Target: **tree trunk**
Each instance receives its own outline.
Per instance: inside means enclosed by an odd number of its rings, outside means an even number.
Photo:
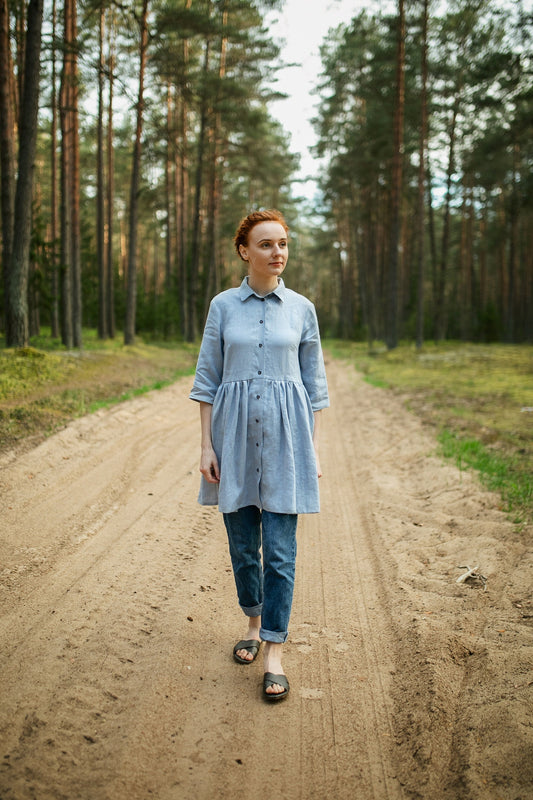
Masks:
[[[207,91],[207,77],[209,69],[210,53],[210,41],[208,37],[205,42],[203,71],[204,85],[202,93],[200,112],[200,122],[197,146],[197,156],[193,218],[193,227],[191,247],[191,254],[188,315],[187,341],[191,342],[195,340],[197,332],[197,301],[199,277],[201,226],[201,200],[203,184],[204,158],[206,142],[208,106]]]
[[[62,137],[61,142],[60,220],[61,262],[61,334],[62,342],[69,350],[73,345],[72,320],[71,262],[70,244],[72,223],[71,216],[71,209],[69,200],[70,172],[70,160],[68,156],[68,151],[71,136],[70,131],[71,117],[67,110],[68,96],[69,92],[66,83],[65,65],[64,63],[61,90],[60,113]]]
[[[479,239],[480,243],[479,252],[479,294],[480,308],[482,313],[486,312],[488,301],[487,272],[487,205],[486,200],[482,204],[479,225]]]
[[[211,167],[211,176],[208,203],[208,236],[207,259],[207,274],[205,284],[204,311],[203,315],[204,321],[207,315],[210,300],[220,289],[221,282],[218,265],[219,216],[221,187],[220,170],[220,165],[223,158],[220,149],[221,114],[217,107],[215,114],[212,133],[213,147]],[[224,32],[221,38],[219,61],[219,88],[225,76],[226,70],[227,37],[225,33],[228,18],[227,3],[225,0],[222,10],[222,28]],[[216,97],[217,106],[220,100],[220,89]]]
[[[104,157],[104,58],[105,9],[103,3],[99,10],[99,56],[98,79],[98,107],[97,130],[97,198],[96,211],[98,278],[98,335],[100,339],[106,339],[108,335],[108,327],[107,292],[108,286],[106,264],[105,233],[105,190]]]
[[[52,298],[51,319],[51,332],[53,338],[59,338],[60,334],[59,313],[59,276],[57,252],[58,224],[57,226],[58,209],[57,160],[57,100],[56,49],[57,25],[57,7],[56,0],[53,0],[52,11],[52,72],[51,79],[52,83],[51,104],[52,117],[51,124],[51,164],[50,225],[52,282],[51,289]]]
[[[462,341],[468,341],[470,337],[470,324],[472,312],[472,299],[470,295],[468,239],[468,188],[465,175],[465,180],[463,184],[463,200],[461,210],[461,230],[458,265],[458,286],[459,290],[457,298],[457,305],[460,315],[460,336]]]
[[[8,346],[15,347],[25,346],[28,342],[28,280],[32,222],[32,202],[34,167],[37,138],[37,127],[39,96],[41,37],[43,12],[43,0],[30,0],[28,6],[24,77],[24,88],[21,105],[20,122],[19,164],[15,201],[15,213],[12,255],[8,278],[7,321],[6,342]]]
[[[114,38],[115,32],[113,11],[111,10],[111,20],[109,28],[109,55],[108,60],[109,82],[108,116],[107,139],[107,255],[106,259],[107,265],[107,276],[108,286],[107,291],[108,333],[111,338],[115,337],[114,281],[113,235],[114,231],[114,170],[113,127],[113,101],[115,61],[114,54]]]
[[[60,111],[62,138],[61,145],[61,248],[62,272],[62,339],[65,347],[81,346],[81,282],[79,252],[79,165],[77,107],[76,10],[76,0],[65,0],[63,9],[64,21],[64,50],[60,97]]]
[[[429,160],[429,155],[426,150],[426,159],[427,163],[426,172],[426,196],[430,255],[432,283],[432,290],[433,312],[436,308],[437,300],[437,273],[438,267],[436,234],[435,229],[435,216],[433,207],[432,190],[433,180],[432,182],[431,170]]]
[[[422,83],[421,96],[421,112],[419,150],[418,183],[418,213],[417,226],[418,248],[417,301],[416,338],[416,348],[421,349],[424,339],[424,290],[425,256],[425,228],[426,154],[428,134],[427,86],[428,74],[427,56],[428,44],[428,14],[429,0],[424,0],[422,26],[422,43],[421,76]]]
[[[188,310],[188,285],[187,262],[188,240],[187,234],[188,230],[187,226],[189,201],[189,183],[187,149],[188,143],[187,110],[185,97],[183,93],[179,100],[178,118],[179,122],[179,140],[180,144],[175,171],[175,201],[178,271],[180,323],[181,334],[185,339],[188,326],[187,314]]]
[[[179,310],[181,335],[186,339],[188,327],[188,274],[187,265],[188,243],[189,191],[188,147],[187,82],[185,76],[176,98],[176,121],[178,130],[177,141],[179,142],[174,173],[174,202],[176,218],[176,225],[178,276]],[[189,54],[189,44],[188,39],[183,39],[183,54],[184,76],[188,74]],[[187,0],[186,5],[187,10],[191,8],[192,0]]]
[[[38,263],[30,259],[28,293],[28,306],[29,312],[28,316],[29,324],[29,333],[30,337],[36,336],[40,335],[40,271]],[[39,246],[40,255],[42,255],[42,246]]]
[[[172,166],[175,161],[173,154],[173,139],[172,90],[170,81],[167,81],[166,92],[166,139],[165,162],[165,203],[166,221],[165,256],[165,279],[164,283],[166,292],[170,293],[171,286],[173,241],[173,220],[175,217],[172,206]]]
[[[2,255],[4,290],[4,313],[7,324],[8,281],[9,267],[11,263],[13,239],[15,190],[15,153],[14,142],[15,136],[14,113],[13,80],[10,46],[9,13],[7,0],[0,0],[0,170],[1,182],[0,186],[2,230]]]
[[[137,277],[137,260],[136,256],[138,225],[138,208],[140,177],[144,102],[144,81],[148,35],[147,19],[148,13],[148,0],[143,0],[143,7],[141,21],[140,46],[139,84],[136,123],[136,130],[133,154],[130,194],[129,229],[129,249],[128,254],[126,316],[124,334],[124,344],[131,344],[135,341],[136,318]]]
[[[505,342],[512,343],[515,339],[515,306],[516,284],[518,241],[519,219],[519,208],[520,202],[518,185],[519,175],[519,144],[513,143],[513,160],[512,183],[509,214],[510,218],[510,226],[508,266],[508,286],[507,301],[505,309]]]
[[[71,245],[72,263],[72,289],[73,341],[75,347],[82,348],[82,299],[81,276],[81,235],[80,212],[80,157],[78,101],[79,97],[78,82],[77,2],[77,0],[71,0],[72,6],[71,24],[72,62],[72,146],[70,153],[72,160],[72,181],[70,189],[70,199],[72,210]]]
[[[173,283],[172,264],[175,251],[175,239],[174,230],[176,215],[173,205],[174,195],[174,180],[173,171],[176,162],[175,155],[175,141],[173,121],[173,109],[172,86],[171,82],[167,80],[166,115],[166,139],[165,162],[165,217],[166,227],[165,246],[164,295],[163,321],[164,337],[168,338],[172,335],[174,328],[174,321],[170,312],[170,301]]]
[[[446,297],[446,284],[449,249],[450,214],[453,175],[455,168],[455,147],[457,119],[459,108],[459,86],[456,92],[450,126],[448,164],[444,213],[440,262],[437,274],[435,317],[435,340],[440,341],[445,338],[447,310]]]
[[[402,182],[404,113],[405,93],[405,23],[404,0],[398,0],[398,40],[396,70],[396,98],[394,116],[394,148],[393,153],[390,240],[389,265],[387,287],[387,309],[386,342],[388,349],[394,349],[398,343],[398,263],[400,236],[400,213]]]

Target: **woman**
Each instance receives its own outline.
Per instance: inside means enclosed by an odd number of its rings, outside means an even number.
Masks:
[[[254,661],[264,640],[264,668],[263,695],[269,702],[284,699],[290,690],[281,662],[283,643],[287,640],[295,573],[297,514],[319,512],[318,478],[321,474],[318,456],[319,412],[330,404],[315,310],[310,300],[286,288],[281,277],[288,259],[288,226],[278,210],[254,211],[240,222],[234,241],[238,255],[248,266],[248,274],[239,287],[222,292],[212,300],[204,332],[191,398],[199,401],[202,433],[200,471],[202,475],[199,502],[206,505],[218,505],[225,522],[239,603],[249,621],[245,638],[236,644],[232,654],[238,663],[247,665]]]

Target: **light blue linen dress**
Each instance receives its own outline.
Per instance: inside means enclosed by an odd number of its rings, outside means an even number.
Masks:
[[[220,484],[209,484],[202,475],[198,501],[204,505],[218,505],[220,512],[230,513],[250,504],[271,512],[291,514],[318,512],[320,507],[316,461],[312,439],[314,423],[313,412],[329,406],[328,390],[315,307],[306,297],[286,288],[280,277],[276,289],[264,298],[254,293],[245,277],[240,287],[227,290],[213,298],[206,323],[190,399],[212,403],[212,442],[220,466]]]

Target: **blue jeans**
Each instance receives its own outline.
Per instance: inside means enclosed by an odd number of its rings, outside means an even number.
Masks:
[[[223,515],[228,536],[229,546],[239,603],[244,613],[249,617],[261,616],[260,636],[262,640],[274,642],[285,642],[288,636],[288,628],[292,604],[295,573],[297,514],[280,514],[259,509],[255,506],[248,506]],[[260,546],[262,546],[263,564],[261,564]]]

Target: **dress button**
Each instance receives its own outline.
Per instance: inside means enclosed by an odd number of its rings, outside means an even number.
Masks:
[[[259,443],[256,443],[256,447],[259,447]]]
[[[262,319],[259,321],[261,325],[262,323],[263,325],[263,320]]]
[[[262,297],[261,300],[261,302],[264,302],[265,300],[266,299]]]
[[[256,419],[255,422],[258,423],[259,423],[259,419]]]
[[[263,346],[264,345],[260,343],[259,346],[259,348],[262,348]]]
[[[260,399],[260,395],[256,395],[256,399]]]
[[[260,471],[259,468],[256,468],[256,472],[259,472]]]
[[[258,375],[261,375],[262,373],[262,372],[260,369],[258,372]]]

